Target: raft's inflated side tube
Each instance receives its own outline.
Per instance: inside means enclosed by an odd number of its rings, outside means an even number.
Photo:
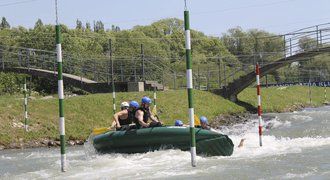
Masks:
[[[95,136],[93,140],[93,144],[96,150],[100,153],[142,153],[162,149],[170,149],[174,148],[183,150],[185,151],[190,149],[190,132],[188,127],[167,126],[169,127],[159,127],[139,129],[135,129],[127,131],[110,131],[100,135]],[[209,156],[230,156],[233,152],[233,148],[234,146],[231,140],[228,136],[215,132],[198,128],[196,128],[196,136],[197,154],[203,154]]]

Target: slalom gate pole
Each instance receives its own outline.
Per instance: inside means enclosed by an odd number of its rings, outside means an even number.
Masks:
[[[189,116],[190,126],[191,146],[190,150],[191,152],[191,163],[192,167],[196,167],[196,143],[195,136],[194,117],[193,96],[193,90],[192,69],[191,48],[190,32],[189,13],[186,6],[186,0],[185,2],[184,20],[185,28],[185,37],[186,57],[186,66],[187,86],[188,100]]]
[[[309,81],[309,103],[311,107],[312,103],[312,99],[311,94],[312,94],[311,89],[311,81]]]
[[[111,63],[111,71],[112,83],[112,87],[113,103],[113,114],[117,113],[116,112],[116,99],[115,101],[116,97],[115,89],[114,78],[114,71],[113,67],[114,65],[112,57],[112,41],[113,40],[109,39],[109,56]]]
[[[25,131],[28,131],[28,118],[27,105],[28,101],[27,94],[27,90],[26,77],[24,80],[23,90],[24,96],[24,125]]]
[[[59,0],[55,0],[56,16],[56,27],[55,25],[56,33],[56,49],[57,55],[58,71],[58,87],[59,107],[59,119],[60,135],[61,155],[61,171],[64,172],[66,171],[66,162],[65,143],[65,127],[64,108],[64,89],[63,80],[62,69],[63,71],[62,62],[62,56],[61,39],[61,30],[58,18],[58,10],[57,1]]]
[[[326,90],[327,86],[325,84],[324,86],[324,104],[328,103],[327,100],[327,88]]]
[[[262,118],[261,113],[262,115],[261,104],[261,94],[260,77],[260,68],[258,62],[256,65],[256,75],[257,89],[257,93],[258,107],[257,112],[258,110],[258,115],[259,131],[259,145],[262,146]]]
[[[309,84],[308,82],[309,89],[309,93],[308,91],[309,95],[309,103],[311,107],[312,104],[312,99],[311,95],[312,97],[311,86],[311,70],[309,70]]]
[[[157,96],[156,91],[156,87],[154,87],[154,93],[153,91],[154,99],[154,105],[156,109],[156,102]]]

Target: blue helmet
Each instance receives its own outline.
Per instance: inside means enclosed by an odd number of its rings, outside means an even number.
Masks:
[[[151,104],[151,102],[152,102],[150,98],[146,96],[144,96],[141,101],[142,103],[147,104]]]
[[[180,120],[175,120],[175,126],[183,126],[183,122]]]
[[[138,108],[139,108],[139,103],[135,101],[130,101],[129,106],[129,107]]]
[[[200,118],[200,122],[203,123],[208,124],[208,120],[205,116],[201,116]]]

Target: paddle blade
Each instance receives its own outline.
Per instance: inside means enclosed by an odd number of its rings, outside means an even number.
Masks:
[[[152,112],[151,112],[153,116],[157,116],[158,115],[157,112],[156,106],[153,106]]]
[[[101,128],[94,128],[92,133],[94,134],[92,135],[98,135],[103,133],[109,131],[109,128],[108,127],[105,127]]]
[[[200,122],[199,118],[195,113],[194,118],[195,127],[196,126],[200,126],[201,125]]]

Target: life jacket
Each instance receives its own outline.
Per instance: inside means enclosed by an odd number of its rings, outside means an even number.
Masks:
[[[131,111],[127,110],[128,111],[128,115],[126,119],[121,119],[119,116],[119,119],[118,119],[120,123],[120,125],[128,125],[132,123],[133,122],[133,118],[131,117],[133,117],[133,113]]]
[[[204,129],[201,125],[197,125],[194,127],[199,128],[208,130],[212,129],[211,128],[208,124]]]
[[[134,121],[133,121],[136,125],[138,129],[141,127],[141,126],[138,120],[135,116],[136,111],[140,110],[143,111],[144,115],[143,113],[143,120],[146,124],[147,123],[150,116],[150,112],[149,108],[139,107],[134,113]]]

